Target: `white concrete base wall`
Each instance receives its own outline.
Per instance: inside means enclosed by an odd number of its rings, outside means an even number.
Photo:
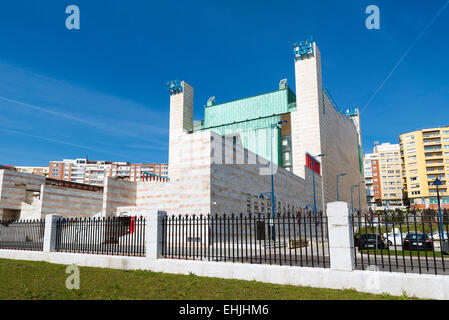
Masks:
[[[449,276],[439,275],[427,275],[366,271],[341,271],[319,268],[307,268],[284,266],[255,265],[247,264],[161,259],[152,259],[141,257],[128,257],[82,254],[7,250],[0,250],[0,258],[21,260],[42,261],[64,265],[75,264],[79,266],[134,270],[146,270],[176,274],[187,274],[191,273],[201,276],[264,282],[277,284],[316,287],[317,288],[344,289],[354,289],[360,292],[378,294],[387,293],[398,296],[405,293],[409,296],[434,299],[449,300]]]

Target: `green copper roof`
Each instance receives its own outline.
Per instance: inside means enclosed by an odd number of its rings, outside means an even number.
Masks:
[[[233,101],[220,104],[213,104],[205,107],[205,119],[201,121],[196,121],[194,125],[194,131],[208,130],[212,130],[222,135],[239,134],[244,147],[249,150],[268,160],[271,158],[271,143],[273,143],[273,162],[282,166],[282,159],[281,132],[279,128],[274,129],[273,139],[271,139],[271,125],[278,123],[281,119],[281,115],[296,110],[296,96],[290,88],[286,88],[271,92]]]
[[[279,90],[247,98],[205,107],[205,119],[202,125],[203,130],[219,126],[228,125],[235,123],[270,117],[287,113],[296,109],[296,96],[288,86],[286,89]]]

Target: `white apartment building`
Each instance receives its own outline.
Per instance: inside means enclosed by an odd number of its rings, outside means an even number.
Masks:
[[[374,162],[378,159],[377,154],[371,153],[369,154],[365,154],[364,157],[364,173],[366,190],[367,204],[367,205],[373,209],[374,209],[375,199],[374,183],[373,172],[373,160]],[[378,179],[377,175],[375,179]]]
[[[82,158],[79,159],[65,159],[61,161],[51,161],[49,167],[49,178],[87,184],[98,185],[103,185],[106,177],[119,177],[125,180],[132,181],[141,181],[143,173],[166,177],[168,176],[168,164],[134,164],[127,162],[93,161]]]
[[[373,153],[377,155],[379,166],[379,174],[381,186],[381,196],[382,204],[387,207],[394,206],[403,206],[402,168],[400,152],[400,145],[398,144],[383,143],[374,147]]]

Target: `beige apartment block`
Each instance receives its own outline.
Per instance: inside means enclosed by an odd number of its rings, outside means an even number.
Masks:
[[[412,208],[421,209],[431,208],[438,209],[437,194],[437,188],[434,184],[437,177],[442,183],[439,187],[440,195],[440,203],[443,208],[449,208],[449,195],[448,191],[449,171],[449,127],[424,129],[399,135],[403,169],[403,180],[404,190],[407,194]]]
[[[25,166],[15,166],[16,170],[19,172],[27,173],[32,174],[41,175],[47,177],[49,176],[49,167],[43,167]]]
[[[381,188],[381,198],[383,206],[389,207],[392,206],[403,206],[402,177],[402,168],[399,144],[383,143],[374,147],[373,151],[377,156],[379,171],[378,175]]]

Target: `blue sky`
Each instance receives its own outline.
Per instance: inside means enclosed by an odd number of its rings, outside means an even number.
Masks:
[[[449,125],[449,7],[444,10],[411,49],[379,92],[370,99],[402,56],[448,0],[417,1],[364,0],[268,1],[167,1],[61,0],[31,1],[2,1],[0,10],[0,164],[48,166],[48,161],[89,155],[90,159],[139,162],[165,162],[168,158],[168,135],[169,97],[165,83],[173,79],[185,80],[195,87],[195,121],[203,118],[203,107],[210,96],[215,96],[218,103],[277,89],[279,79],[287,78],[294,90],[294,67],[292,44],[312,36],[320,48],[322,56],[323,81],[341,109],[348,107],[363,107],[370,101],[362,113],[362,132],[365,151],[371,151],[374,141],[397,143],[399,134],[423,128]],[[381,8],[381,30],[367,30],[365,26],[365,9],[371,3]],[[81,30],[65,29],[65,8],[71,4],[79,5],[81,13]]]

